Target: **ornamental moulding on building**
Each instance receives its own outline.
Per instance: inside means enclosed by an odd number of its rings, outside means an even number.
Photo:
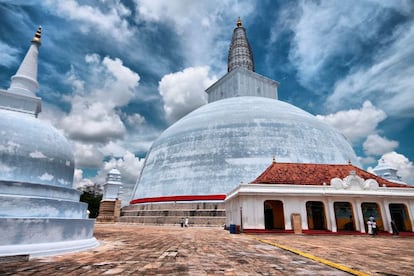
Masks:
[[[333,188],[340,189],[361,190],[376,190],[380,187],[377,181],[373,179],[367,179],[365,180],[361,177],[357,175],[355,171],[350,171],[350,175],[344,178],[345,179],[335,178],[331,179],[330,183]]]

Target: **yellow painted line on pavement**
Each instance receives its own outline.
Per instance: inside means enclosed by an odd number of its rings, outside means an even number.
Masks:
[[[299,250],[282,245],[274,242],[258,238],[259,237],[252,236],[255,240],[275,246],[284,250],[289,251],[296,254],[307,258],[321,263],[332,267],[357,276],[368,276],[371,275],[357,270],[355,270],[344,265],[339,264],[319,257],[313,255]]]

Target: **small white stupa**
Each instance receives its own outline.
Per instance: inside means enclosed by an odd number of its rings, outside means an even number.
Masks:
[[[117,200],[121,191],[122,188],[121,175],[118,169],[111,169],[107,175],[106,182],[104,186],[103,200]]]
[[[401,184],[406,184],[398,174],[398,170],[382,158],[378,161],[378,163],[376,167],[372,169],[372,172],[378,176],[379,176],[392,182],[393,182]]]
[[[120,216],[121,204],[120,196],[122,189],[122,181],[121,174],[119,170],[115,169],[111,169],[107,175],[106,182],[104,186],[103,198],[100,204],[99,213],[97,220],[99,222],[116,222]]]

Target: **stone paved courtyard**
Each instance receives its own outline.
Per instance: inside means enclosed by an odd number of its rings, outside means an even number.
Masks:
[[[195,227],[185,228],[170,226],[145,226],[126,224],[96,224],[95,236],[102,244],[92,250],[51,257],[34,258],[27,262],[18,262],[0,263],[0,275],[145,275],[286,275],[349,275],[349,274],[326,265],[262,242],[255,239],[255,237],[294,248],[371,275],[414,275],[414,237],[399,237],[385,236],[371,237],[363,235],[354,236],[273,234],[260,235],[232,234],[220,228],[209,228]]]

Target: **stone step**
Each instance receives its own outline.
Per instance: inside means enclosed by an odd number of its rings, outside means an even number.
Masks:
[[[121,216],[165,216],[188,217],[199,217],[197,216],[204,217],[206,216],[211,217],[218,217],[222,216],[225,217],[225,210],[186,210],[182,209],[184,210],[126,210],[128,211],[123,210],[121,213]]]
[[[117,218],[115,216],[111,215],[98,215],[100,216],[96,218],[96,222],[101,222],[105,223],[110,222],[116,222]]]
[[[108,200],[104,200],[100,202],[99,213],[99,214],[96,220],[98,222],[113,222],[117,221],[120,214],[121,203],[119,200],[115,201]]]
[[[183,203],[183,202],[178,203],[170,202],[168,203],[151,203],[141,204],[129,205],[122,208],[123,211],[134,210],[176,210],[183,209],[187,210],[192,209],[196,210],[200,209],[217,210],[222,209],[224,211],[225,207],[224,203],[220,202],[211,203],[211,202],[205,203],[207,202],[200,202],[196,203],[192,202],[187,202]]]
[[[164,217],[166,216],[121,216],[118,221],[120,222],[127,223],[147,224],[166,225],[175,225],[179,226],[181,222],[181,217],[170,216]],[[195,225],[200,226],[224,226],[226,218],[224,217],[189,217],[189,225],[191,226]]]

